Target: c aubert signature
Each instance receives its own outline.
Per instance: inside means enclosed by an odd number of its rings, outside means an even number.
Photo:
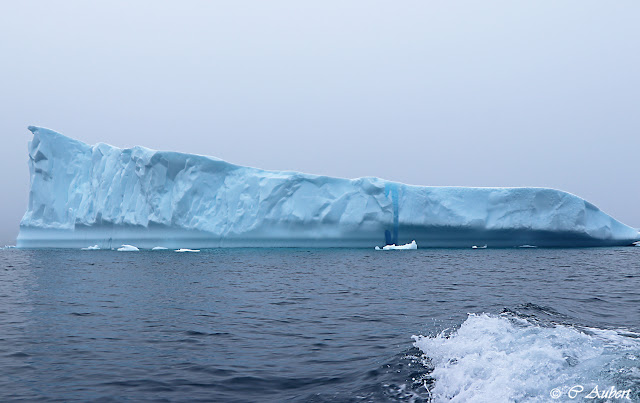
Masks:
[[[622,399],[631,400],[630,395],[632,389],[623,390],[619,390],[614,386],[602,390],[601,391],[597,384],[587,395],[582,398],[587,399]],[[569,399],[574,399],[586,389],[581,385],[575,385],[569,389],[566,395]],[[554,400],[562,397],[563,393],[559,388],[555,388],[550,391],[550,395]]]

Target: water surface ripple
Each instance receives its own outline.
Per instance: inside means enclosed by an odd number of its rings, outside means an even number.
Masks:
[[[384,252],[347,249],[224,249],[184,255],[170,251],[139,252],[0,249],[0,401],[371,401],[427,401],[439,381],[447,394],[460,388],[452,378],[439,378],[438,357],[469,353],[462,341],[487,334],[518,334],[507,322],[494,321],[506,315],[526,322],[538,332],[521,337],[552,338],[538,327],[563,326],[584,333],[603,331],[627,332],[628,339],[612,342],[632,345],[610,360],[595,357],[624,374],[601,380],[631,387],[638,398],[640,373],[633,340],[640,327],[640,247],[577,249],[426,249]],[[548,392],[529,387],[521,400],[548,401]],[[575,371],[581,376],[601,368],[591,361]],[[557,369],[564,377],[573,365],[570,359],[565,372],[562,361]],[[467,314],[490,314],[484,322]],[[423,344],[415,344],[412,335],[424,335]],[[450,338],[436,336],[446,328]],[[447,395],[431,396],[436,400],[447,400]]]

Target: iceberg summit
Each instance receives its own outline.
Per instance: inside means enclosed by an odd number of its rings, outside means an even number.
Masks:
[[[405,244],[415,240],[420,247],[466,247],[486,244],[490,247],[515,247],[523,245],[554,247],[629,245],[640,239],[638,230],[622,224],[583,199],[565,192],[546,188],[482,188],[414,186],[373,178],[344,179],[285,171],[270,171],[235,165],[213,157],[152,150],[142,147],[123,149],[100,143],[92,146],[44,128],[30,126],[33,137],[29,144],[30,191],[28,208],[21,222],[17,246],[23,248],[81,248],[91,246],[103,249],[117,248],[124,244],[144,248],[281,247],[372,247],[376,245]]]

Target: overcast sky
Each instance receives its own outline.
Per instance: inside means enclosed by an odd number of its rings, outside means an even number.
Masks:
[[[496,186],[537,186],[558,188],[584,197],[626,224],[640,228],[639,150],[640,146],[640,1],[386,1],[108,1],[98,2],[76,1],[4,1],[0,7],[0,159],[2,195],[0,243],[13,244],[28,200],[27,125],[42,125],[89,143],[104,142],[125,148],[134,145],[211,155],[239,164],[344,177],[374,176],[419,185]]]

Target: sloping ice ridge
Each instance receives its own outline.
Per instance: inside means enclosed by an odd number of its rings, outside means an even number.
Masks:
[[[173,248],[240,247],[368,247],[387,244],[403,244],[415,240],[420,247],[466,247],[487,243],[490,247],[512,247],[526,244],[538,246],[591,246],[628,245],[640,239],[639,231],[617,221],[587,201],[566,192],[544,188],[485,188],[413,186],[370,177],[349,180],[287,171],[269,171],[235,165],[216,158],[174,152],[156,151],[141,147],[122,149],[102,143],[92,146],[44,128],[29,126],[34,138],[29,142],[29,164],[31,183],[28,208],[22,220],[17,247],[86,247],[94,244],[104,249],[129,244],[142,248],[158,246]]]

